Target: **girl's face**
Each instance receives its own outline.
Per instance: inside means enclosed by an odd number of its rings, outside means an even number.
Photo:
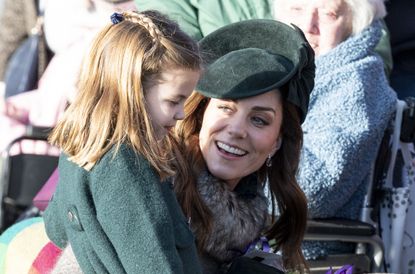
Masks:
[[[184,117],[184,104],[189,95],[191,94],[195,87],[200,75],[200,71],[193,71],[177,69],[162,72],[161,77],[162,81],[150,87],[146,91],[145,96],[150,118],[153,124],[157,139],[162,139],[175,125],[178,120],[182,120]]]
[[[282,105],[279,93],[276,89],[272,91],[259,95],[239,100],[231,100],[211,99],[204,114],[201,130],[199,134],[199,143],[203,157],[209,170],[214,176],[226,181],[231,189],[235,187],[240,179],[258,170],[265,162],[269,154],[273,156],[278,149],[279,138],[282,121]]]

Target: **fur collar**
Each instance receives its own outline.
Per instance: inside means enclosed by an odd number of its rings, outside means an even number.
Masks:
[[[268,203],[262,187],[258,182],[256,176],[249,176],[243,179],[237,186],[234,191],[230,191],[226,183],[216,178],[206,171],[201,174],[198,180],[198,190],[202,198],[211,211],[213,218],[213,229],[205,247],[201,247],[205,255],[216,261],[221,263],[230,261],[235,257],[242,254],[247,246],[264,231],[266,220]],[[196,223],[192,228],[197,235],[198,227]]]

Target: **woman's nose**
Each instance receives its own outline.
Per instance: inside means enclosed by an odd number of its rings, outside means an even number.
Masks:
[[[310,9],[304,14],[302,22],[302,27],[304,32],[309,33],[315,34],[319,34],[319,21],[318,10],[313,8],[314,9]]]
[[[228,134],[235,138],[246,138],[247,136],[247,126],[243,120],[241,119],[232,119],[232,121],[229,121],[228,128],[227,126],[228,132]]]

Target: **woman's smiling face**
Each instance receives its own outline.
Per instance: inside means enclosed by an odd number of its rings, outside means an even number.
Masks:
[[[273,155],[277,150],[278,141],[282,122],[282,105],[279,90],[273,90],[263,94],[243,99],[235,100],[211,99],[203,116],[203,121],[199,137],[199,143],[203,157],[210,172],[216,177],[226,181],[232,190],[242,178],[260,169],[267,159],[268,155]]]

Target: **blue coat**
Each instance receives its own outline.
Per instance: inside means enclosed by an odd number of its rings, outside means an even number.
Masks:
[[[303,125],[304,135],[304,143],[302,151],[298,181],[307,196],[309,204],[309,213],[311,218],[341,217],[358,219],[368,181],[369,170],[377,155],[377,151],[385,130],[393,115],[396,103],[396,93],[390,88],[384,73],[382,59],[373,51],[381,36],[381,27],[380,22],[376,22],[359,34],[349,38],[326,54],[316,59],[316,68],[315,87],[311,94],[308,115]],[[323,248],[315,248],[316,252],[323,254]]]

